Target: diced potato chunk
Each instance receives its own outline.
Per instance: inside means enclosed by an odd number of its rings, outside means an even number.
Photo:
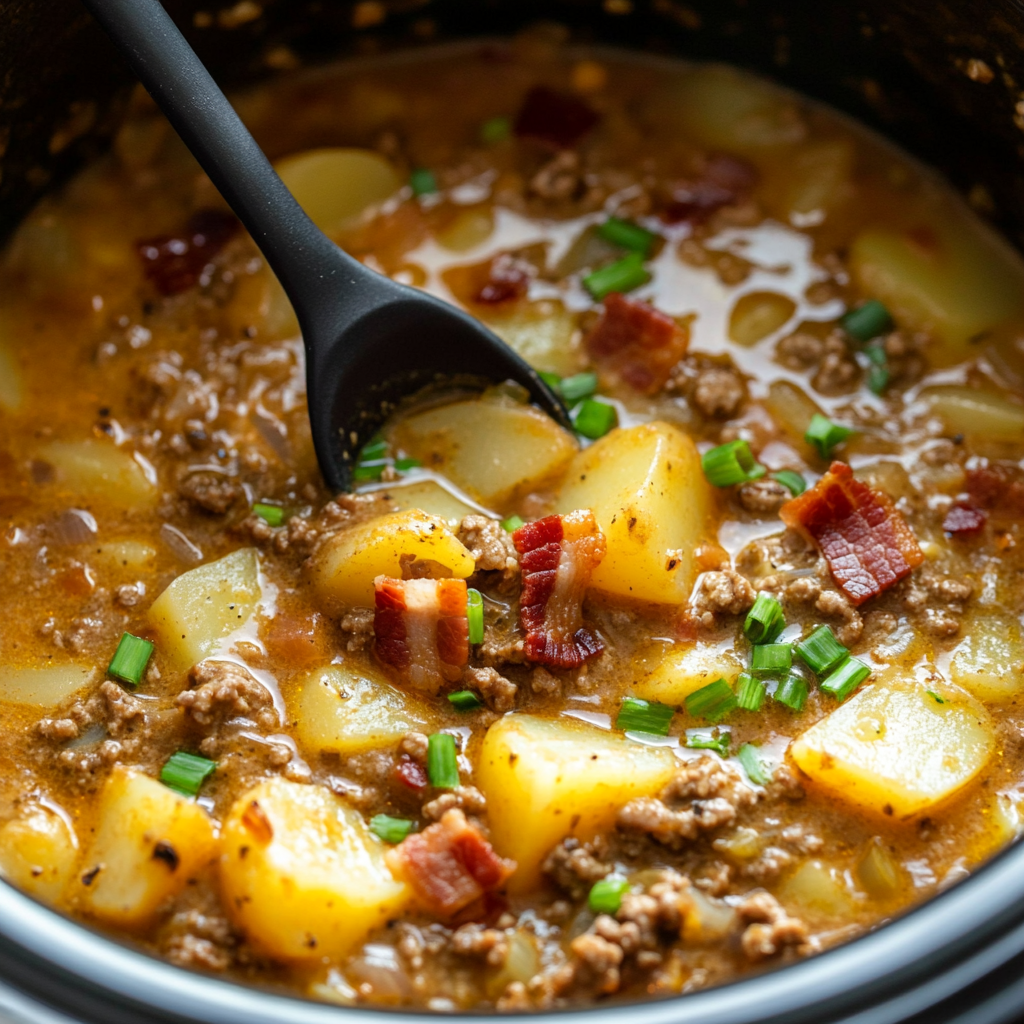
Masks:
[[[43,445],[38,449],[35,457],[55,467],[57,485],[76,496],[124,508],[143,507],[151,505],[156,499],[158,490],[146,471],[130,452],[103,440],[88,439],[79,441],[54,441]]]
[[[69,663],[63,664],[19,668],[0,666],[0,700],[40,708],[53,708],[94,680],[98,675],[96,667],[90,664]]]
[[[578,455],[570,467],[557,502],[557,511],[564,513],[583,508],[591,508],[607,541],[607,554],[592,576],[591,587],[617,596],[667,604],[681,604],[687,601],[698,571],[693,551],[707,538],[713,498],[701,468],[700,459],[692,440],[678,428],[662,421],[613,431]]]
[[[20,406],[23,398],[23,383],[21,377],[21,371],[13,353],[4,344],[0,342],[0,409],[9,412],[16,412]]]
[[[552,312],[550,300],[543,303],[521,304],[514,315],[497,317],[488,320],[489,325],[505,342],[535,368],[563,375],[570,375],[581,369],[575,320],[572,314],[560,305]]]
[[[814,449],[804,440],[807,428],[814,415],[822,412],[821,408],[800,388],[789,381],[777,380],[770,385],[765,402],[765,406],[787,441],[805,458],[811,461],[817,457]]]
[[[479,757],[475,782],[487,798],[492,841],[498,853],[516,860],[518,867],[510,882],[511,892],[528,892],[538,881],[542,861],[556,844],[570,834],[585,840],[613,827],[617,811],[633,798],[655,794],[669,781],[677,761],[669,748],[644,745],[571,719],[546,719],[519,714],[502,718],[488,729]]]
[[[795,904],[799,913],[835,918],[848,917],[853,907],[851,893],[844,883],[840,872],[819,860],[812,860],[804,863],[779,886],[778,895],[783,904],[792,909]]]
[[[258,556],[254,549],[246,547],[217,561],[200,566],[177,577],[154,602],[148,614],[150,624],[157,634],[161,652],[169,657],[174,669],[185,670],[219,650],[224,640],[244,626],[253,614],[261,597]]]
[[[459,209],[450,220],[435,233],[435,240],[443,247],[453,252],[467,252],[484,243],[494,231],[494,215],[486,206],[467,206]]]
[[[730,340],[749,348],[784,327],[796,311],[796,305],[790,297],[773,292],[753,292],[741,296],[734,305],[730,313],[728,332]]]
[[[319,959],[342,956],[406,906],[412,894],[406,885],[394,879],[384,861],[384,846],[369,831],[361,816],[326,788],[274,778],[259,784],[237,799],[223,827],[221,872],[225,906],[251,941],[271,956],[289,959]]]
[[[88,556],[92,562],[101,564],[105,567],[114,570],[123,569],[134,572],[151,568],[157,557],[156,548],[151,544],[142,540],[123,539],[107,541],[90,547]]]
[[[958,385],[939,385],[922,390],[920,398],[928,404],[932,413],[941,419],[946,430],[953,435],[959,434],[989,440],[1024,441],[1024,406],[1003,395],[989,391]]]
[[[476,500],[490,507],[498,507],[520,494],[543,487],[557,480],[577,450],[576,442],[569,433],[538,409],[506,398],[488,396],[436,407],[401,420],[392,431],[392,441],[428,467],[444,474]]]
[[[950,666],[950,678],[957,684],[983,700],[1002,703],[1017,697],[1024,689],[1024,633],[1017,618],[987,610],[975,617],[954,651]]]
[[[391,685],[354,666],[333,665],[311,673],[301,685],[295,704],[298,738],[307,750],[335,752],[347,756],[396,744],[404,734],[412,730],[430,732],[437,718],[429,707]]]
[[[368,150],[349,148],[321,148],[290,155],[276,162],[275,169],[313,222],[326,233],[331,234],[352,226],[366,209],[382,202],[399,190],[402,182],[392,165],[381,154]]]
[[[671,649],[660,663],[656,664],[652,670],[636,679],[630,688],[632,694],[643,699],[660,702],[673,706],[680,706],[688,695],[720,678],[725,678],[731,684],[744,669],[744,665],[730,649],[723,650],[714,645],[699,644],[687,647]]]
[[[78,856],[77,838],[68,824],[60,815],[40,804],[29,808],[24,816],[6,823],[0,831],[0,874],[19,888],[50,903],[56,902],[63,894],[72,878]]]
[[[938,700],[922,686],[895,688],[877,684],[866,686],[797,739],[789,753],[799,768],[836,799],[900,820],[925,812],[955,795],[984,769],[993,752],[994,741],[991,723],[983,707],[966,694],[944,686]]]
[[[399,510],[414,509],[443,520],[450,526],[455,527],[466,515],[481,514],[481,508],[469,504],[439,482],[428,478],[389,486],[386,491]]]
[[[852,192],[850,182],[854,156],[853,144],[847,138],[813,142],[803,145],[781,167],[783,186],[783,210],[789,214],[805,215],[819,211],[826,213],[849,198]]]
[[[311,564],[312,582],[317,595],[328,610],[337,611],[356,606],[372,607],[374,603],[374,579],[379,575],[402,579],[402,556],[411,556],[414,561],[438,563],[437,577],[447,574],[456,578],[467,578],[476,569],[473,557],[441,520],[416,510],[408,510],[373,519],[335,534],[317,549]]]
[[[165,903],[215,860],[217,845],[211,821],[202,807],[139,771],[116,766],[101,794],[96,829],[92,842],[82,859],[83,874],[71,893],[81,908],[86,912],[110,924],[128,928],[141,928],[151,924]]]

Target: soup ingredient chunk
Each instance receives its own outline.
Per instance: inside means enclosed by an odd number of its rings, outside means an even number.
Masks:
[[[367,937],[369,932],[403,909],[411,896],[408,886],[394,878],[384,861],[384,847],[359,814],[323,786],[296,784],[277,777],[263,782],[238,797],[223,826],[221,877],[225,906],[249,939],[271,956],[289,959],[318,959],[342,955]]]
[[[697,644],[693,646],[671,649],[648,670],[638,675],[631,689],[632,693],[644,699],[657,701],[676,706],[682,704],[689,695],[723,678],[731,684],[741,675],[745,666],[737,654],[714,645]]]
[[[375,610],[374,621],[375,649],[378,659],[404,681],[416,689],[436,692],[444,681],[458,681],[469,656],[467,609],[467,588],[464,580],[398,579],[379,577],[375,581]]]
[[[800,736],[789,751],[795,764],[820,786],[840,800],[874,812],[899,819],[921,814],[955,795],[982,771],[991,757],[995,746],[990,717],[980,704],[964,692],[944,687],[940,694],[915,685],[893,688],[880,683],[867,686]]]
[[[881,593],[906,576],[923,561],[924,556],[909,526],[888,496],[855,479],[849,466],[840,462],[833,462],[830,469],[812,489],[786,503],[779,512],[785,524],[806,533],[819,547],[837,584],[852,604],[859,605]]]
[[[32,805],[23,816],[10,821],[0,829],[0,875],[20,888],[39,898],[49,901],[57,900],[68,886],[78,858],[78,842],[73,830],[60,815],[41,805]]]
[[[601,653],[604,644],[582,623],[582,603],[594,570],[600,563],[606,551],[605,540],[590,510],[578,510],[566,515],[554,515],[520,527],[512,536],[519,555],[523,587],[520,602],[520,622],[525,634],[525,654],[530,661],[558,668],[575,668]]]
[[[0,701],[22,704],[42,708],[53,708],[95,679],[96,668],[87,664],[70,662],[63,664],[17,668],[0,666]]]
[[[1014,616],[987,610],[971,620],[969,628],[954,650],[950,665],[950,675],[953,681],[982,700],[1000,703],[1012,702],[1024,689],[1024,631],[1019,620]]]
[[[36,458],[55,469],[55,484],[59,489],[74,493],[79,500],[85,499],[126,509],[149,507],[155,502],[158,492],[146,469],[130,452],[106,440],[88,439],[77,441],[53,441],[43,445],[37,450]]]

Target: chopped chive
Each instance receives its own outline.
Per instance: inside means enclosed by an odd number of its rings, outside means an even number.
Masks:
[[[470,644],[479,644],[483,642],[484,636],[484,618],[483,597],[477,589],[469,588],[467,592],[467,613],[469,640]]]
[[[511,135],[512,127],[510,119],[504,116],[497,116],[484,121],[480,128],[479,138],[482,143],[492,145],[507,140]]]
[[[154,650],[154,644],[146,639],[140,638],[126,632],[122,635],[114,656],[109,665],[107,675],[133,686],[138,686]]]
[[[761,708],[765,695],[765,687],[763,682],[748,673],[743,673],[738,678],[736,684],[736,695],[738,707],[744,710],[757,711]]]
[[[634,251],[645,257],[648,256],[658,236],[654,233],[633,222],[615,217],[611,217],[597,228],[597,234],[605,240],[622,248]]]
[[[354,480],[358,482],[377,481],[381,479],[384,470],[389,463],[385,460],[377,462],[362,462],[358,463],[353,467],[352,474]]]
[[[792,674],[780,682],[774,694],[774,700],[798,712],[802,710],[808,697],[808,689],[806,681],[800,675]]]
[[[466,690],[449,694],[448,699],[455,709],[461,712],[466,712],[476,710],[483,706],[483,703],[477,694],[470,690]]]
[[[756,461],[746,440],[738,439],[708,450],[702,457],[702,466],[705,476],[712,485],[718,487],[726,487],[760,478],[765,475],[766,469]]]
[[[616,426],[618,421],[618,413],[614,406],[588,398],[583,401],[577,410],[574,420],[574,425],[577,432],[588,439],[595,440],[603,436]]]
[[[418,197],[437,192],[438,190],[436,179],[432,171],[420,168],[412,171],[409,181],[413,194]]]
[[[873,352],[880,352],[882,356],[882,361],[872,358],[867,377],[867,385],[870,391],[876,395],[882,395],[891,378],[891,373],[886,361],[884,350],[879,346],[869,346],[868,353],[870,358]]]
[[[612,915],[616,914],[620,908],[623,895],[627,892],[630,887],[628,880],[613,878],[604,878],[595,883],[591,888],[588,898],[589,909],[596,914],[602,913]]]
[[[829,460],[834,448],[854,433],[853,429],[834,423],[822,414],[814,413],[805,434],[805,441],[814,447],[822,459]]]
[[[829,674],[849,653],[848,649],[837,641],[829,625],[823,625],[810,634],[807,638],[796,645],[796,654],[819,676]]]
[[[620,260],[597,270],[584,277],[582,283],[596,301],[600,301],[613,292],[626,293],[649,282],[651,275],[643,264],[643,255],[638,252],[631,252]]]
[[[389,446],[388,442],[381,438],[377,437],[366,444],[359,453],[359,462],[371,462],[384,459],[388,455]]]
[[[525,524],[525,522],[519,515],[513,515],[502,521],[501,526],[505,531],[510,533],[514,532]]]
[[[552,389],[557,391],[562,380],[561,376],[555,373],[548,371],[538,370],[537,372],[539,377]]]
[[[745,619],[743,630],[748,640],[755,645],[773,643],[786,625],[782,606],[775,596],[761,591],[757,597],[753,606]]]
[[[369,826],[370,830],[382,840],[390,844],[398,844],[412,832],[415,826],[414,822],[410,820],[392,817],[384,814],[379,814],[370,819]]]
[[[436,733],[429,736],[427,773],[430,784],[436,788],[451,789],[458,787],[460,783],[455,740],[451,734]]]
[[[772,775],[759,757],[758,749],[754,744],[746,743],[739,750],[737,756],[748,777],[755,785],[764,786],[771,782]]]
[[[171,756],[161,770],[160,781],[169,788],[185,796],[192,797],[197,795],[203,783],[215,770],[217,766],[216,762],[203,757],[178,750]]]
[[[268,525],[274,528],[280,527],[283,523],[284,519],[284,509],[279,506],[272,505],[264,503],[255,503],[252,508],[252,512],[257,516],[264,520]]]
[[[623,701],[615,723],[616,730],[640,732],[663,736],[667,735],[675,712],[672,707],[656,702],[651,702],[637,698],[627,697]]]
[[[871,673],[870,667],[863,662],[853,657],[847,657],[831,673],[828,677],[820,682],[820,689],[834,697],[838,701],[843,702]]]
[[[853,310],[846,313],[840,320],[840,325],[850,336],[859,341],[866,342],[886,332],[892,324],[891,317],[887,309],[880,301],[872,299]]]
[[[394,460],[394,469],[399,472],[407,472],[412,469],[422,467],[422,462],[414,458],[408,457]]]
[[[566,403],[571,404],[591,397],[597,391],[598,379],[596,374],[592,372],[582,372],[562,379],[558,385],[557,389]]]
[[[789,671],[792,666],[792,646],[788,644],[771,643],[754,646],[752,653],[751,673],[757,676],[779,676]]]
[[[716,751],[723,758],[728,756],[731,742],[731,735],[727,730],[712,736],[708,736],[697,734],[687,735],[685,746],[690,749],[708,749]]]
[[[944,704],[945,700],[941,697],[934,691],[929,689],[925,692],[930,696],[939,704]]]
[[[701,717],[714,723],[726,716],[738,706],[735,694],[726,680],[722,678],[695,691],[685,698],[686,712],[693,717]]]
[[[771,478],[781,484],[789,490],[794,497],[805,492],[807,485],[805,479],[800,473],[790,470],[781,470],[771,474]]]

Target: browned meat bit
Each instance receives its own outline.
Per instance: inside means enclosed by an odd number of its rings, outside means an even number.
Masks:
[[[466,685],[477,690],[485,702],[492,710],[501,713],[511,710],[514,705],[517,688],[516,684],[504,677],[493,668],[469,668],[462,674]]]
[[[50,718],[43,718],[36,723],[36,732],[45,739],[61,742],[79,737],[79,726],[73,719],[67,718],[54,719]]]
[[[469,816],[481,816],[486,810],[486,799],[481,792],[474,787],[461,785],[454,789],[443,793],[423,806],[422,813],[424,817],[434,821],[439,821],[447,811],[456,808],[462,810]]]
[[[600,859],[607,855],[607,842],[600,837],[584,845],[576,838],[568,838],[554,848],[545,860],[542,870],[561,888],[576,900],[582,899],[594,883],[612,872],[612,865]]]
[[[714,367],[701,372],[696,380],[691,400],[704,417],[724,419],[734,417],[739,410],[745,398],[745,389],[741,377],[733,370],[723,367]]]
[[[694,903],[689,894],[691,887],[690,880],[671,868],[660,871],[660,879],[647,887],[646,892],[629,891],[623,897],[617,916],[620,921],[635,923],[640,930],[642,943],[646,946],[654,946],[659,933],[678,935],[685,916]]]
[[[859,640],[863,632],[863,620],[860,614],[841,593],[830,586],[824,586],[819,578],[811,576],[803,576],[786,583],[781,590],[788,601],[799,603],[813,603],[816,610],[825,616],[840,619],[841,623],[836,630],[837,637],[843,645],[850,646]]]
[[[163,296],[173,296],[190,289],[198,283],[205,283],[202,276],[205,268],[230,239],[238,232],[240,226],[236,218],[228,212],[215,209],[204,209],[193,214],[182,232],[175,236],[164,235],[142,240],[136,243],[144,274]]]
[[[533,196],[547,201],[560,202],[574,198],[579,194],[582,186],[582,177],[579,159],[576,153],[570,150],[563,150],[541,168],[529,182],[529,191]]]
[[[421,765],[426,765],[427,761],[429,741],[427,735],[414,731],[405,734],[399,744],[399,752]]]
[[[827,395],[837,395],[850,390],[855,387],[860,378],[861,372],[849,349],[845,339],[837,332],[833,332],[824,340],[822,358],[812,379],[811,384],[819,393]]]
[[[789,915],[771,894],[761,891],[747,896],[736,908],[741,918],[749,923],[742,934],[741,945],[748,958],[756,962],[776,955],[788,947],[794,947],[799,951],[807,942],[808,930],[804,922]]]
[[[924,627],[927,632],[936,637],[948,637],[956,635],[959,631],[961,626],[960,619],[946,609],[934,608],[927,608],[924,614]]]
[[[196,509],[216,515],[225,515],[242,495],[242,490],[236,482],[213,472],[200,471],[188,474],[178,483],[178,493]]]
[[[470,552],[475,561],[477,571],[494,572],[502,572],[502,583],[510,582],[518,576],[519,568],[518,555],[510,534],[496,521],[484,516],[470,515],[463,518],[458,528],[457,536]]]
[[[627,954],[636,950],[639,940],[639,930],[634,923],[620,924],[607,915],[600,915],[589,931],[573,940],[570,947],[572,952],[579,960],[581,965],[594,980],[595,991],[602,994],[609,994],[617,991],[621,983],[621,966]]]
[[[451,937],[451,950],[461,956],[483,959],[490,966],[498,967],[503,966],[508,956],[509,948],[508,937],[504,931],[492,928],[485,928],[482,924],[470,923],[457,928]]]
[[[791,497],[790,491],[777,481],[767,478],[763,478],[745,484],[740,487],[738,492],[741,505],[749,512],[773,514]]]
[[[188,674],[193,688],[180,693],[175,701],[193,722],[204,727],[214,726],[228,718],[242,716],[254,719],[262,729],[273,729],[280,723],[270,692],[243,668],[233,663],[208,659],[193,667]]]
[[[484,641],[477,649],[477,655],[486,665],[497,666],[504,664],[524,664],[526,660],[524,637],[514,629],[505,629],[487,630]]]
[[[348,636],[346,643],[346,649],[353,652],[365,649],[373,639],[374,631],[374,609],[368,608],[355,608],[346,613],[341,620],[340,627]]]
[[[825,344],[823,340],[805,332],[798,331],[781,339],[776,346],[776,360],[787,368],[798,371],[805,370],[817,365],[823,357],[825,349]]]
[[[193,909],[177,913],[171,918],[163,944],[163,952],[173,962],[183,967],[218,972],[226,970],[232,963],[237,940],[227,920],[219,916],[209,914]]]
[[[753,587],[743,576],[732,570],[726,570],[705,573],[693,602],[692,611],[707,629],[715,625],[715,616],[719,614],[737,615],[747,611],[751,608],[756,597]]]

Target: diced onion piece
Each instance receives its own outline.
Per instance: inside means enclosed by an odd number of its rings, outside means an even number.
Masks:
[[[922,390],[920,399],[927,403],[932,413],[941,419],[944,427],[950,434],[994,440],[1024,441],[1024,405],[998,393],[959,385],[938,385]]]
[[[796,310],[796,303],[787,296],[772,292],[753,292],[741,296],[734,305],[729,318],[728,335],[730,340],[745,347],[750,347],[783,328],[793,316]]]

